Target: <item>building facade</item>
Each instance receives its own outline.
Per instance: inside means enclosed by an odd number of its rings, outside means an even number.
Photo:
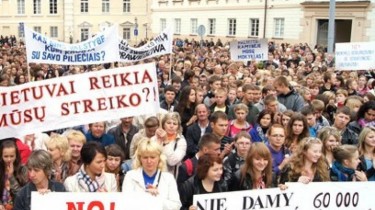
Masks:
[[[133,43],[139,42],[142,39],[151,36],[150,25],[150,10],[151,0],[50,0],[0,0],[0,34],[4,36],[7,35],[16,35],[16,37],[22,37],[22,24],[36,31],[58,40],[71,43],[85,40],[108,27],[114,24],[119,24],[119,36]],[[135,35],[135,29],[137,29],[137,35]]]
[[[302,43],[327,45],[329,9],[329,0],[219,0],[154,0],[152,7],[152,31],[157,32],[168,26],[172,27],[176,36],[200,39],[197,33],[197,27],[202,24],[206,29],[206,35],[204,39],[217,38],[224,40],[254,38],[265,38],[279,42]],[[367,1],[357,0],[336,0],[336,42],[358,42],[375,41],[375,0]]]
[[[327,45],[329,9],[329,0],[114,0],[0,0],[0,35],[15,35],[22,38],[22,24],[27,27],[58,40],[66,42],[73,42],[82,41],[92,36],[113,24],[119,24],[119,36],[128,40],[133,44],[139,43],[141,39],[150,38],[168,26],[173,28],[175,37],[201,39],[198,35],[198,26],[203,25],[206,30],[204,39],[218,39],[227,40],[253,38],[265,38],[279,42],[303,43]],[[358,42],[375,41],[375,0],[336,0],[336,42]]]

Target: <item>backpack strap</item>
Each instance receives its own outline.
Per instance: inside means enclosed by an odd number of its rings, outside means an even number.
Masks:
[[[186,170],[189,177],[193,175],[193,164],[191,159],[187,159],[186,161],[185,159]]]

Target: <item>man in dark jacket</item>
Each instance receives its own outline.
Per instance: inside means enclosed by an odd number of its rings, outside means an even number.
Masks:
[[[221,151],[220,150],[220,139],[215,135],[211,133],[207,133],[203,135],[198,144],[199,150],[193,158],[185,160],[179,167],[178,169],[177,184],[180,185],[194,175],[195,175],[196,171],[197,164],[199,157],[205,154],[215,154],[220,155]]]
[[[334,120],[333,127],[337,128],[339,131],[342,137],[341,142],[341,144],[348,144],[357,146],[358,142],[358,135],[352,130],[348,127],[347,126],[350,120],[351,113],[349,108],[345,106],[338,108],[335,115],[334,116]]]
[[[186,159],[189,158],[193,158],[198,151],[199,151],[198,144],[201,137],[206,133],[211,133],[212,129],[209,122],[209,118],[210,112],[208,108],[205,104],[200,104],[196,106],[195,110],[195,114],[196,114],[198,119],[197,122],[188,127],[187,129],[185,138],[187,143]]]
[[[295,90],[291,87],[288,81],[284,76],[279,76],[281,77],[276,78],[273,84],[278,94],[278,101],[283,104],[286,108],[292,110],[296,112],[301,110],[303,108],[304,104],[304,100],[302,96]]]
[[[121,147],[124,152],[125,156],[125,160],[130,159],[130,145],[134,135],[138,132],[138,128],[132,124],[133,118],[134,117],[124,117],[126,118],[121,118],[121,123],[115,127],[110,129],[108,132],[109,134],[113,135],[115,139],[115,143]]]

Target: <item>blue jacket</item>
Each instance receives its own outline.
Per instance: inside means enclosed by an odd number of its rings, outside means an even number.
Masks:
[[[91,141],[95,141],[101,143],[104,147],[111,144],[114,144],[115,142],[114,136],[113,136],[109,134],[103,134],[101,137],[97,138],[99,137],[94,137],[91,132],[90,130],[87,134],[86,132],[86,138],[88,142]]]

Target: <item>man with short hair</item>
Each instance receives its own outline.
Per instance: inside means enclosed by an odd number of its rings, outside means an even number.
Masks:
[[[184,182],[190,178],[192,176],[196,174],[196,170],[199,157],[206,154],[216,155],[220,155],[221,151],[220,150],[220,139],[215,135],[211,133],[205,133],[201,138],[198,145],[199,149],[199,150],[193,158],[185,160],[179,167],[178,170],[177,183],[179,186]]]
[[[346,126],[348,125],[350,121],[351,113],[349,108],[345,106],[342,107],[337,109],[336,113],[334,116],[334,120],[333,127],[337,128],[340,133],[342,137],[341,142],[341,144],[345,144],[356,145],[358,144],[358,135],[352,130],[348,127]]]
[[[175,89],[171,84],[164,89],[164,100],[161,101],[160,106],[162,108],[170,112],[172,112],[176,110],[178,104],[176,98],[176,91]]]
[[[302,96],[294,89],[291,87],[286,77],[282,76],[278,76],[280,77],[276,78],[273,84],[278,94],[278,101],[284,105],[288,109],[292,110],[296,112],[301,110],[304,105],[304,100]]]
[[[221,152],[220,156],[223,158],[229,154],[232,151],[233,147],[233,139],[225,135],[227,131],[228,127],[228,118],[226,114],[224,112],[220,111],[216,111],[211,115],[210,120],[210,124],[212,129],[212,133],[218,137],[220,139],[221,143]]]
[[[336,73],[327,71],[323,75],[324,85],[320,88],[319,93],[321,94],[326,91],[329,91],[336,92],[336,86],[335,88],[336,78]]]
[[[283,169],[289,162],[290,158],[289,157],[289,151],[285,146],[285,142],[286,134],[285,129],[282,125],[278,124],[274,124],[267,130],[268,145],[267,145],[271,153],[272,157],[272,166],[274,174],[278,176]]]
[[[257,107],[255,107],[253,103],[254,99],[254,95],[257,94],[257,89],[258,89],[255,85],[251,84],[246,84],[242,87],[244,95],[241,101],[241,102],[248,106],[249,111],[246,118],[246,121],[252,125],[256,122],[257,115],[259,114],[259,111]],[[234,109],[234,105],[232,105],[229,110],[228,114],[228,118],[231,120],[235,119],[235,114],[233,110]]]
[[[108,132],[109,134],[113,135],[115,139],[115,143],[120,146],[124,153],[125,160],[130,159],[130,145],[134,135],[140,130],[137,127],[132,124],[133,118],[134,117],[124,117],[126,118],[121,118],[121,123],[115,127],[110,129]]]
[[[310,105],[303,107],[301,111],[301,114],[305,116],[307,121],[307,123],[309,127],[309,132],[311,137],[317,137],[317,135],[318,131],[323,127],[319,126],[316,122],[316,115],[312,106]]]
[[[196,122],[187,128],[186,134],[187,148],[186,154],[186,158],[193,158],[198,151],[199,150],[198,145],[200,138],[206,133],[211,133],[212,129],[209,122],[210,111],[208,107],[204,104],[200,104],[196,106],[195,110],[195,114],[198,118]]]

